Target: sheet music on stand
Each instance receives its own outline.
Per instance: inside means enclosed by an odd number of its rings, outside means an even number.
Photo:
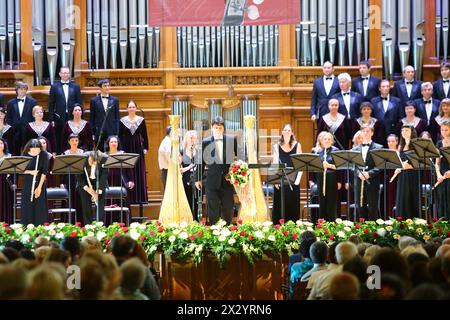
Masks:
[[[446,159],[449,164],[450,162],[450,147],[443,147],[439,149],[441,153],[442,156]]]

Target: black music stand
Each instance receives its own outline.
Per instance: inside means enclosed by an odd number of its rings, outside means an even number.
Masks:
[[[69,223],[71,223],[72,204],[71,193],[71,174],[83,174],[84,169],[84,165],[86,161],[86,156],[82,155],[62,155],[54,157],[55,159],[53,167],[52,174],[68,174],[68,191],[69,213]],[[77,218],[75,213],[75,223],[77,222]]]
[[[384,208],[384,219],[387,220],[387,200],[386,196],[387,192],[387,185],[386,180],[387,174],[386,169],[401,169],[403,166],[402,162],[396,150],[384,149],[376,149],[369,151],[375,163],[375,167],[379,169],[383,169],[384,174],[383,183],[383,194],[384,200],[383,198]]]
[[[0,173],[5,174],[13,174],[13,190],[14,194],[13,207],[13,223],[16,223],[17,209],[17,174],[24,174],[25,170],[29,163],[32,158],[24,156],[18,156],[16,157],[9,157],[4,159],[0,164]]]
[[[350,219],[350,170],[357,172],[359,167],[365,167],[365,163],[362,157],[361,152],[357,151],[346,150],[332,151],[331,154],[332,158],[337,170],[347,170],[347,183],[348,187],[347,192],[347,219],[351,220]],[[355,200],[354,211],[354,219],[356,219],[356,201],[357,195],[356,184],[357,178],[355,173],[354,176],[354,196]]]
[[[307,209],[310,210],[310,199],[309,180],[308,182],[310,172],[324,172],[323,166],[323,162],[318,154],[305,153],[300,154],[295,154],[291,155],[292,163],[293,161],[293,166],[296,171],[306,171],[306,179],[307,205]]]
[[[424,168],[423,172],[425,173],[427,169],[427,159],[430,159],[431,162],[429,166],[430,170],[430,187],[434,186],[434,165],[431,159],[440,157],[440,150],[436,147],[431,139],[416,138],[411,140],[411,145],[415,151],[418,156],[423,159],[422,163],[424,164]],[[433,204],[433,193],[431,190],[430,195],[430,205],[434,207],[432,207],[433,216],[435,216],[435,207]],[[419,175],[419,185],[421,188],[420,175]],[[422,195],[422,187],[420,190]]]
[[[447,162],[449,162],[450,164],[450,147],[443,147],[439,149],[441,153],[441,154],[445,159],[446,157]]]
[[[285,213],[284,192],[284,188],[283,188],[286,184],[293,190],[291,181],[295,181],[295,177],[297,172],[292,168],[288,167],[284,164],[276,164],[271,166],[268,170],[267,176],[266,177],[266,181],[267,185],[271,184],[276,185],[280,185],[280,193],[281,201],[280,199],[281,209],[281,218],[285,219]]]
[[[104,168],[112,169],[119,168],[120,170],[120,176],[121,182],[120,187],[122,187],[123,168],[130,169],[134,168],[140,155],[131,153],[121,153],[119,154],[109,154],[107,160],[104,165]],[[121,220],[123,220],[123,196],[121,191],[120,194],[120,205],[121,209],[120,212],[121,216]],[[126,191],[128,186],[125,186]],[[131,209],[130,211],[130,217],[131,215]]]

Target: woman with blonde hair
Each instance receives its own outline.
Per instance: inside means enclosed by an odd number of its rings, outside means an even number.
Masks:
[[[439,108],[439,115],[432,119],[430,126],[430,129],[433,141],[438,141],[442,139],[441,134],[441,130],[440,130],[442,123],[447,122],[445,121],[450,121],[450,98],[446,98],[441,101]]]
[[[34,118],[34,121],[29,123],[25,126],[24,131],[23,141],[26,142],[32,139],[40,137],[45,137],[48,141],[47,149],[46,151],[56,155],[56,145],[55,132],[53,127],[51,123],[43,120],[44,114],[44,110],[42,106],[37,105],[32,108],[32,114]]]
[[[181,167],[182,179],[185,192],[193,215],[193,219],[199,221],[199,217],[197,216],[198,208],[197,202],[198,198],[197,192],[195,186],[195,181],[197,181],[198,168],[199,158],[199,154],[197,144],[197,133],[194,129],[186,132],[180,152],[181,152]]]

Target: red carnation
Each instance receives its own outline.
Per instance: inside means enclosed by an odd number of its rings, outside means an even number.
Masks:
[[[82,232],[86,231],[85,230],[85,227],[83,227],[79,230]]]
[[[203,236],[203,232],[199,231],[201,232],[198,232],[197,237],[202,237]]]
[[[240,174],[245,177],[247,173],[245,171]]]
[[[450,232],[449,230],[446,234],[446,237],[449,238],[450,236]]]
[[[295,241],[298,237],[299,236],[295,233],[294,234],[293,232],[292,237]]]
[[[402,221],[404,219],[400,216],[399,216],[395,218],[399,221]]]
[[[442,234],[443,233],[443,229],[441,228],[439,228],[438,231],[439,234]]]
[[[376,231],[375,233],[374,231],[373,236],[375,239],[379,237],[379,235]]]
[[[280,229],[280,225],[278,224],[273,227],[277,230]]]
[[[428,224],[428,228],[431,229],[433,229],[433,224]]]
[[[149,235],[152,236],[154,236],[155,232],[154,231],[150,231]]]
[[[45,226],[49,226],[49,223],[48,222],[44,222],[43,225]]]
[[[232,226],[231,229],[233,231],[235,231],[239,228],[236,226]]]
[[[334,238],[335,238],[333,234],[330,234],[329,237],[330,240],[334,240]]]
[[[239,183],[238,179],[237,181],[236,179],[234,182],[235,185],[238,185]]]
[[[118,232],[114,232],[113,236],[115,237],[120,235],[119,234]]]
[[[285,219],[281,219],[279,220],[280,224],[284,224],[285,223]]]
[[[105,241],[105,243],[107,246],[110,242],[110,240],[108,237]]]
[[[157,229],[158,233],[161,233],[165,230],[161,227],[158,227],[158,231]]]
[[[145,241],[146,238],[143,234],[140,238],[141,241]]]
[[[369,231],[368,228],[365,228],[364,230],[364,234],[368,234]]]
[[[328,234],[328,230],[327,229],[323,229],[324,234]]]
[[[241,231],[240,234],[240,236],[244,237],[246,234],[244,231]]]
[[[9,228],[5,228],[5,233],[7,233],[7,234],[11,232],[11,229]]]
[[[320,218],[319,220],[318,218],[318,223],[322,224],[326,221],[324,219]]]
[[[359,222],[362,223],[366,220],[363,218],[359,218]]]
[[[251,242],[254,238],[252,235],[249,235],[248,238]]]
[[[125,223],[121,223],[123,222],[119,223],[119,227],[124,227],[125,225]]]
[[[401,229],[404,229],[405,227],[405,225],[403,223],[399,225],[400,230]]]
[[[160,220],[159,222],[158,220],[156,223],[157,226],[160,226],[161,224]]]
[[[285,235],[286,237],[289,233],[289,231],[285,230],[283,232],[284,237]]]
[[[190,238],[191,241],[194,241],[196,239],[195,235],[191,235]]]
[[[75,231],[71,233],[70,236],[71,237],[77,237],[77,231],[76,233]]]
[[[360,229],[361,228],[360,224],[356,224],[355,227],[356,229]]]
[[[206,219],[202,219],[201,223],[202,225],[206,225]]]
[[[437,222],[439,220],[436,218],[432,218],[432,222]]]
[[[242,219],[238,219],[237,223],[240,225],[243,223]]]
[[[81,226],[81,222],[77,222],[76,221],[75,226],[80,227]]]
[[[322,229],[322,224],[318,223],[316,226],[316,228],[320,229],[321,227]]]
[[[35,237],[38,237],[39,235],[39,233],[35,233]],[[5,229],[5,231],[6,231],[6,230]]]
[[[3,227],[6,227],[10,224],[7,223],[3,223]]]
[[[123,227],[122,230],[122,232],[126,233],[128,231],[128,227]]]

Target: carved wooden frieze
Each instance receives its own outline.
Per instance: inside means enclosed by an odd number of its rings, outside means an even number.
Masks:
[[[112,87],[127,86],[163,86],[163,81],[162,77],[122,77],[120,78],[108,78]],[[87,78],[86,83],[88,87],[96,87],[99,80],[102,80],[99,78]]]
[[[230,76],[178,76],[176,79],[176,84],[182,86],[209,85],[231,85],[229,84],[238,85],[257,85],[266,84],[271,85],[276,84],[280,84],[280,76],[276,74],[274,75],[243,75],[233,76],[230,84]]]

